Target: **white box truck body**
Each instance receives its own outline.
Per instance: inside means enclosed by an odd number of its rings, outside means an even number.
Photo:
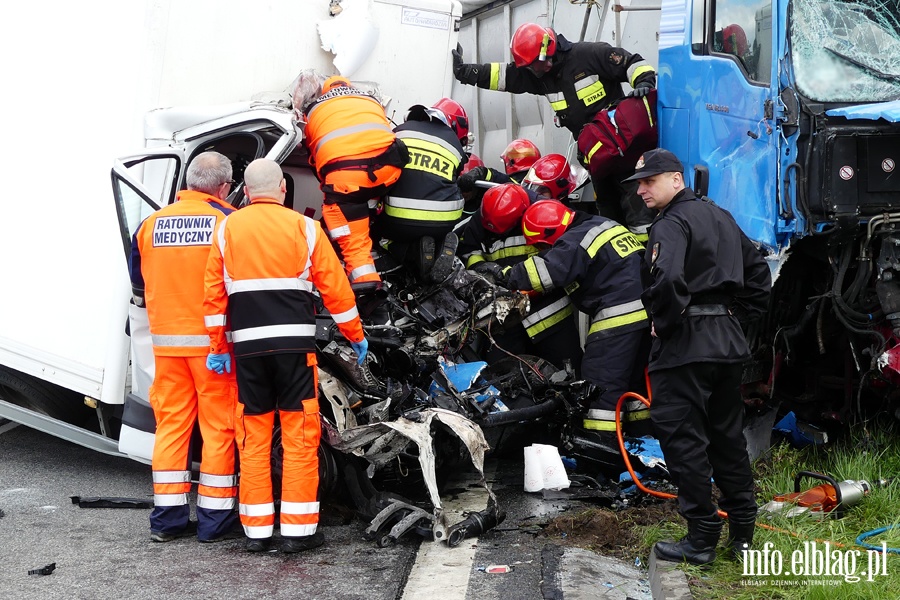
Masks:
[[[129,392],[145,396],[152,365],[138,356],[151,350],[135,335],[136,356],[132,358],[129,319],[130,284],[122,244],[127,243],[111,199],[109,169],[117,156],[133,157],[115,166],[113,178],[122,221],[132,231],[155,205],[168,203],[183,183],[185,165],[195,153],[215,146],[241,162],[264,156],[280,159],[296,184],[292,192],[297,210],[316,210],[322,198],[311,172],[296,155],[301,136],[286,105],[290,84],[301,69],[314,68],[326,75],[340,72],[355,81],[374,82],[389,101],[387,114],[400,123],[410,104],[431,103],[451,93],[452,69],[449,50],[456,45],[461,6],[454,0],[322,0],[198,1],[148,0],[125,3],[97,0],[88,4],[47,7],[20,3],[11,9],[10,22],[42,24],[37,44],[31,27],[11,27],[0,43],[7,58],[3,112],[7,116],[5,170],[9,196],[0,205],[0,279],[4,284],[0,300],[0,415],[105,452],[117,453],[122,407]],[[141,458],[149,457],[145,438],[122,450]],[[48,113],[65,137],[43,135]],[[141,327],[141,315],[133,314],[135,330]],[[265,101],[249,102],[262,91]],[[322,49],[323,41],[337,52]]]

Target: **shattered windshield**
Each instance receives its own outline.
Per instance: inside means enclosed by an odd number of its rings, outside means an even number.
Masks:
[[[828,0],[794,0],[792,4],[790,35],[793,54],[793,65],[798,88],[806,97],[821,102],[874,102],[900,99],[900,0],[862,0],[851,2]]]

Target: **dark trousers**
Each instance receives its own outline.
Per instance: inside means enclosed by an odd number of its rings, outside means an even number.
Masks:
[[[716,508],[712,501],[712,476],[723,495],[718,507],[733,516],[756,514],[753,478],[743,432],[743,403],[739,390],[742,372],[741,364],[715,363],[692,363],[687,365],[650,372],[652,390],[651,419],[673,481],[678,489],[679,512],[688,520],[715,518]]]
[[[613,220],[629,228],[637,228],[649,225],[655,216],[655,211],[648,208],[637,194],[637,182],[620,182],[631,174],[628,173],[608,176],[604,178],[591,178],[596,198],[597,214]]]

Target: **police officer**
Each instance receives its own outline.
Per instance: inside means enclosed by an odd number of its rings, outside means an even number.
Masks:
[[[527,208],[538,198],[535,192],[530,192],[515,184],[503,184],[487,190],[476,217],[469,220],[460,235],[459,254],[469,269],[490,276],[496,281],[504,281],[504,273],[538,252],[540,248],[527,242],[522,231],[522,218]],[[531,298],[529,314],[522,320],[521,326],[510,329],[500,328],[492,336],[500,349],[491,348],[488,353],[488,360],[505,356],[509,353],[517,354],[526,353],[536,355],[562,369],[567,361],[576,372],[580,373],[582,353],[573,306],[564,289],[560,288],[544,294],[536,294]]]
[[[541,200],[531,205],[523,215],[523,231],[527,243],[550,245],[550,249],[531,257],[510,269],[508,285],[512,289],[543,292],[564,288],[575,307],[591,317],[581,368],[582,376],[597,386],[600,392],[591,402],[578,435],[604,451],[596,460],[617,468],[621,461],[615,439],[615,407],[621,395],[627,391],[641,392],[644,387],[644,370],[649,349],[650,322],[640,299],[642,289],[643,247],[625,227],[609,219],[573,210],[554,200]],[[631,434],[642,435],[641,426],[649,430],[648,412],[639,401],[625,404],[627,426]]]
[[[349,340],[361,363],[368,351],[353,292],[332,247],[317,222],[283,206],[287,185],[277,162],[258,158],[245,169],[245,193],[251,204],[227,217],[216,229],[206,268],[204,309],[210,347],[206,367],[217,372],[231,371],[231,358],[225,335],[226,322],[232,326],[239,398],[236,419],[236,431],[241,462],[240,515],[247,538],[247,551],[260,552],[268,549],[274,531],[274,511],[270,456],[275,412],[279,413],[284,454],[280,518],[284,552],[297,552],[319,546],[325,541],[317,528],[319,518],[318,485],[318,449],[320,436],[315,337],[316,289],[344,337]]]
[[[679,511],[688,521],[688,534],[677,543],[661,542],[654,547],[658,558],[704,565],[716,560],[715,549],[723,524],[712,501],[711,475],[723,494],[718,506],[729,514],[729,543],[737,554],[752,542],[757,508],[754,497],[754,484],[742,428],[743,406],[740,390],[743,363],[750,354],[740,321],[758,317],[766,309],[772,280],[763,256],[739,228],[730,214],[706,199],[699,199],[684,186],[683,166],[674,154],[662,148],[643,153],[632,179],[639,181],[638,192],[648,207],[661,211],[650,228],[649,249],[645,260],[650,269],[650,284],[642,298],[651,318],[654,332],[649,369],[653,397],[651,418],[678,493]]]
[[[545,95],[555,113],[558,126],[568,128],[576,142],[585,125],[599,112],[624,97],[620,83],[630,83],[634,96],[643,97],[656,86],[656,73],[653,67],[639,55],[603,42],[571,42],[552,28],[526,22],[515,31],[510,44],[513,63],[465,64],[460,49],[452,51],[455,78],[464,84],[517,94],[524,93]],[[618,178],[595,178],[593,182],[600,214],[619,221],[636,232],[650,222],[652,215],[648,214],[632,191],[619,185]]]
[[[236,489],[233,416],[237,395],[235,376],[230,372],[210,373],[204,367],[209,347],[203,311],[204,275],[215,226],[235,210],[226,200],[231,188],[232,166],[228,158],[217,152],[203,152],[192,159],[186,175],[187,190],[179,192],[176,201],[147,218],[134,235],[131,264],[131,277],[136,305],[146,304],[155,360],[155,376],[148,395],[157,422],[152,464],[154,507],[150,515],[151,541],[164,542],[192,533],[195,525],[198,538],[202,543],[228,538],[237,525],[235,506]],[[189,522],[188,493],[191,487],[190,456],[191,435],[198,420],[203,442],[197,502],[197,523]]]
[[[457,185],[457,179],[466,160],[463,146],[468,141],[468,119],[461,105],[449,98],[443,98],[431,107],[416,105],[410,108],[404,123],[394,128],[394,133],[408,148],[410,157],[397,182],[393,185],[384,201],[383,209],[375,221],[374,234],[378,238],[386,238],[387,250],[398,259],[412,262],[418,267],[421,278],[429,277],[435,283],[442,281],[452,272],[453,260],[458,241],[452,230],[462,217],[465,202]]]

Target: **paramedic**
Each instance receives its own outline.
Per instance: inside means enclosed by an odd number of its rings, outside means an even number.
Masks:
[[[205,369],[205,357],[209,349],[203,312],[203,281],[213,233],[217,224],[235,209],[225,201],[231,189],[232,165],[228,158],[216,152],[202,152],[191,161],[186,176],[187,189],[178,193],[176,201],[148,217],[134,235],[131,263],[131,277],[136,305],[147,307],[155,361],[155,376],[149,392],[149,399],[157,422],[152,462],[154,508],[150,515],[151,541],[166,542],[195,532],[202,543],[228,538],[237,526],[233,415],[237,393],[235,377],[232,373],[211,373]],[[197,502],[197,523],[190,522],[188,496],[191,486],[191,435],[198,419],[203,442]]]
[[[320,433],[315,345],[315,290],[362,363],[368,347],[359,318],[354,296],[334,251],[317,222],[283,206],[287,184],[277,162],[257,158],[245,169],[245,193],[251,203],[228,217],[216,228],[206,270],[204,308],[210,346],[207,367],[218,372],[231,370],[231,357],[225,334],[226,323],[233,333],[235,365],[239,394],[236,418],[236,433],[241,462],[240,517],[247,537],[246,550],[253,552],[266,551],[271,543],[275,521],[270,458],[275,412],[279,415],[284,453],[280,521],[284,552],[297,552],[319,546],[325,541],[317,528],[319,519],[318,484],[318,452]]]

